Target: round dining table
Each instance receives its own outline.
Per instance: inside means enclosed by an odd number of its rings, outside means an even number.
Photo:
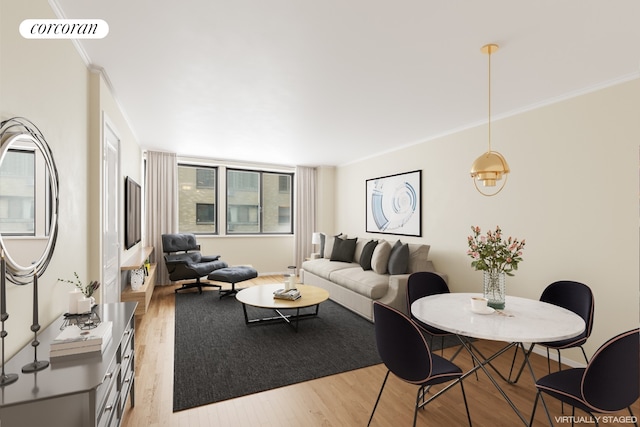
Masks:
[[[431,326],[459,335],[482,339],[510,342],[523,342],[530,343],[559,341],[579,335],[585,330],[585,322],[580,316],[567,309],[541,301],[513,296],[506,296],[505,308],[501,310],[490,310],[482,314],[471,311],[471,298],[483,296],[475,293],[445,293],[418,299],[411,305],[411,312],[417,319]]]
[[[527,365],[535,384],[536,379],[528,358],[535,343],[558,341],[574,337],[582,333],[586,326],[584,320],[574,312],[555,305],[536,300],[506,295],[505,308],[498,310],[487,308],[483,310],[471,310],[471,298],[483,296],[478,293],[443,293],[420,298],[411,305],[411,313],[417,319],[431,326],[455,334],[474,360],[474,367],[463,375],[462,380],[481,368],[499,392],[526,426],[528,422],[485,365],[489,365],[502,379],[512,384],[511,380],[504,377],[496,368],[491,365],[491,361],[513,347],[521,348]],[[507,342],[505,346],[490,356],[486,356],[475,346],[471,338]],[[523,343],[530,343],[528,352]]]

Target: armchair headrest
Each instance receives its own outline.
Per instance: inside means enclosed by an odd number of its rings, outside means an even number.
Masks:
[[[199,250],[200,246],[197,244],[196,239],[194,234],[181,233],[179,234],[163,234],[162,237],[163,252],[168,253],[195,250]]]

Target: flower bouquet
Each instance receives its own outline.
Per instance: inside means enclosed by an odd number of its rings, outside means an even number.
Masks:
[[[489,301],[489,306],[496,308],[504,308],[505,300],[505,275],[510,276],[514,275],[513,271],[517,270],[519,264],[522,260],[522,253],[526,240],[509,237],[504,240],[501,228],[497,226],[495,231],[489,231],[483,236],[479,226],[471,226],[473,235],[468,236],[468,249],[467,253],[473,260],[470,265],[477,270],[484,271],[484,295]]]

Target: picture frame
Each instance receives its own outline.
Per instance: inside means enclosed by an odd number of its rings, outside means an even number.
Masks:
[[[421,237],[422,233],[422,210],[421,195],[422,169],[370,179],[365,181],[366,191],[366,219],[365,223],[366,232]]]

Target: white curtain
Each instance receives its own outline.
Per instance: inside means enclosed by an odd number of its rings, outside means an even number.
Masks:
[[[178,186],[177,158],[175,153],[155,152],[149,151],[147,155],[145,186],[145,246],[154,246],[153,261],[157,263],[157,285],[167,285],[171,283],[169,279],[163,256],[161,235],[169,233],[176,233],[178,229]]]
[[[310,255],[313,249],[311,241],[313,232],[316,231],[316,215],[317,195],[316,191],[317,179],[317,173],[315,168],[300,166],[296,168],[295,197],[296,202],[294,231],[295,239],[294,259],[298,272],[304,259]]]

